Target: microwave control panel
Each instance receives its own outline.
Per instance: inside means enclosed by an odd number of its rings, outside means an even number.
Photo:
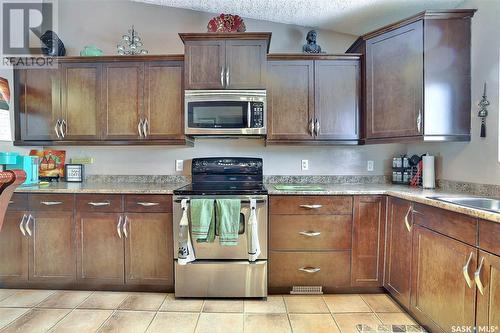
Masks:
[[[264,103],[262,102],[252,102],[251,105],[251,128],[260,128],[264,127]]]

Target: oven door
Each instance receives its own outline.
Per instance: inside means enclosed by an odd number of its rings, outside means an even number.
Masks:
[[[185,93],[185,134],[190,135],[266,135],[265,120],[265,107],[266,91],[212,90],[203,90],[197,91],[188,89]],[[256,124],[252,110],[257,106],[261,106],[262,116]]]
[[[257,260],[267,259],[267,218],[268,214],[267,201],[267,196],[260,195],[256,196],[191,196],[189,199],[201,198],[206,199],[228,198],[235,199],[237,198],[242,200],[240,215],[240,224],[238,242],[237,246],[220,246],[217,232],[213,243],[199,243],[193,239],[192,243],[197,260],[212,259],[210,260],[223,260],[227,259],[236,260],[248,260],[248,245],[247,238],[248,220],[250,216],[250,207],[249,198],[257,199],[257,205],[256,209],[258,228],[258,235],[261,253]],[[179,223],[182,216],[181,199],[187,198],[183,196],[174,196],[173,224],[174,248],[174,258],[177,258],[178,252],[178,243]]]

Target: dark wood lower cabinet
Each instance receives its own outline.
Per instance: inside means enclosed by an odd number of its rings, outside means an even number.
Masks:
[[[351,283],[352,286],[366,287],[383,287],[384,250],[386,201],[386,196],[354,196],[354,207],[352,240]]]
[[[173,256],[172,213],[127,213],[125,216],[125,226],[122,228],[126,231],[125,238],[125,283],[142,285],[147,284],[158,284],[170,287],[173,287]]]
[[[79,213],[76,218],[77,230],[78,235],[77,240],[77,261],[78,283],[90,283],[98,285],[117,284],[124,284],[124,242],[122,233],[119,224],[123,223],[123,217],[117,213]]]
[[[8,211],[5,216],[2,230],[0,233],[0,287],[2,283],[11,282],[26,282],[28,279],[28,238],[21,232],[20,225],[27,219],[27,213],[23,211]]]
[[[427,326],[431,332],[451,332],[459,326],[472,327],[475,323],[475,307],[476,289],[474,285],[474,272],[477,261],[477,249],[453,239],[416,225],[414,229],[411,298],[411,304],[410,309],[420,323]],[[466,279],[470,279],[469,286]],[[465,266],[465,274],[463,270]]]
[[[412,203],[398,198],[389,198],[388,203],[387,219],[386,248],[385,273],[384,286],[397,301],[408,309],[410,306],[410,291],[411,269],[412,247]]]
[[[27,229],[31,229],[32,236],[29,239],[29,280],[32,282],[44,282],[56,284],[62,286],[67,283],[72,285],[76,280],[75,249],[75,230],[74,225],[73,212],[33,212],[29,221],[25,224]]]
[[[500,327],[500,257],[480,250],[478,259],[479,265],[478,269],[475,274],[477,290],[478,290],[477,299],[476,326],[496,327]]]

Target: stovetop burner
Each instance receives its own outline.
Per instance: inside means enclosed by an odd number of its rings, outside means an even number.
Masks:
[[[192,183],[174,191],[174,195],[263,195],[267,194],[267,190],[263,184],[262,159],[258,158],[244,158],[238,157],[232,158],[225,157],[221,158],[203,158],[193,159],[192,168]]]

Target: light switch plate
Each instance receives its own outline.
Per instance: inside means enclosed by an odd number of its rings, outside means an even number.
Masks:
[[[309,170],[309,161],[307,160],[301,160],[301,170],[304,171]]]
[[[175,160],[175,170],[178,172],[182,172],[183,170],[183,160]]]
[[[374,171],[374,161],[370,160],[368,160],[367,163],[367,171]]]

